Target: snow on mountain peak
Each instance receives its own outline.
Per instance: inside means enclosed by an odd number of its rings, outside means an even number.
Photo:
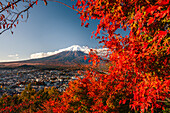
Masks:
[[[78,45],[74,45],[72,46],[71,46],[67,48],[66,49],[66,50],[73,51],[80,51],[84,48]]]
[[[65,51],[81,51],[87,54],[89,53],[89,48],[86,46],[82,46],[82,47],[78,45],[74,45],[70,46],[70,47],[58,50],[59,53]]]
[[[57,50],[59,51],[51,52],[43,53],[43,52],[32,54],[30,56],[31,59],[40,58],[46,57],[60,53],[66,51],[81,51],[87,54],[90,52],[90,49],[86,46],[72,45],[72,46],[62,49]],[[106,49],[104,48],[102,49],[93,49],[95,50],[99,52],[100,52],[104,49]]]

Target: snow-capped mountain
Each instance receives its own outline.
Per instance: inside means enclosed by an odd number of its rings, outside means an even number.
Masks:
[[[12,67],[26,65],[37,66],[35,65],[44,66],[68,66],[80,64],[89,64],[89,58],[86,60],[84,60],[84,56],[88,56],[89,51],[90,53],[90,48],[89,48],[86,46],[85,46],[74,45],[67,48],[57,50],[59,51],[52,52],[42,53],[44,52],[32,54],[30,60],[18,61],[14,62],[0,63],[0,65],[7,66],[14,66]],[[104,48],[100,49],[93,49],[97,54],[102,56],[107,52],[107,48]]]
[[[84,54],[88,54],[90,51],[90,49],[96,50],[95,51],[99,54],[97,55],[102,55],[106,53],[107,49],[107,48],[98,49],[88,48],[90,47],[85,46],[73,45],[72,46],[62,49],[60,49],[57,51],[44,53],[44,52],[37,53],[30,55],[30,58],[33,59],[46,57],[54,55],[65,51],[80,51],[86,53]]]
[[[86,46],[82,46],[82,47],[78,45],[73,45],[67,48],[61,49],[57,52],[70,51],[81,51],[87,54],[88,54],[88,53],[90,49]]]

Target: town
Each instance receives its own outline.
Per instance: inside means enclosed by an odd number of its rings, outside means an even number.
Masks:
[[[77,77],[83,78],[83,76],[78,74],[77,71],[78,70],[73,71],[67,70],[49,70],[31,69],[1,69],[0,72],[0,96],[1,98],[3,94],[10,95],[19,94],[24,90],[27,85],[31,83],[32,88],[33,88],[37,91],[38,91],[45,88],[54,87],[58,89],[58,91],[63,92],[68,86],[68,84],[69,82],[77,79]]]

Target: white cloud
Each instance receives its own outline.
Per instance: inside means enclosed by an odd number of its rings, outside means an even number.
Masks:
[[[19,59],[19,55],[17,54],[13,54],[15,55],[8,55],[8,57],[15,59]]]
[[[51,52],[43,53],[43,52],[32,54],[30,56],[31,59],[40,58],[41,58],[53,55],[59,53],[58,51],[54,51],[56,52]]]
[[[19,55],[17,54],[11,54],[7,56],[8,58],[2,60],[1,58],[0,61],[1,62],[6,62],[19,61],[23,59],[20,59]]]

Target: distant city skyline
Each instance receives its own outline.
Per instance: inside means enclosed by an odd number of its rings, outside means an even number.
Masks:
[[[74,45],[86,46],[90,47],[95,48],[99,46],[98,41],[89,37],[91,37],[91,33],[96,30],[98,22],[100,21],[96,20],[90,20],[89,24],[90,22],[89,28],[81,27],[81,20],[79,19],[79,15],[77,15],[77,12],[63,5],[58,3],[48,2],[47,6],[44,5],[43,2],[39,2],[38,5],[31,9],[29,18],[27,22],[20,22],[17,26],[17,27],[13,29],[14,33],[13,35],[8,31],[4,32],[0,37],[0,62],[9,61],[13,61],[20,60],[29,59],[31,54],[43,52],[44,53],[51,52]],[[65,0],[61,2],[63,2],[69,5],[70,6],[71,6],[76,2],[74,2],[70,0]],[[123,33],[127,35],[129,33],[128,32],[117,31],[122,34]]]

